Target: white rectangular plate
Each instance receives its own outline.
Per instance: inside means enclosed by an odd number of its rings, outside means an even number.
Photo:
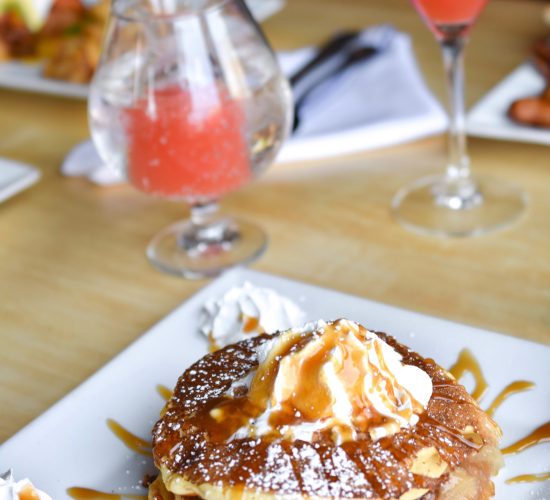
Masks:
[[[71,83],[66,81],[53,79],[42,76],[42,68],[41,64],[31,63],[23,63],[14,61],[0,63],[0,87],[58,96],[83,99],[87,98],[89,89],[88,85]],[[281,9],[284,5],[284,0],[246,0],[255,18],[261,21],[271,16]]]
[[[550,347],[545,346],[418,314],[334,291],[247,270],[237,269],[222,276],[184,303],[84,383],[0,447],[0,469],[13,467],[17,477],[30,477],[38,487],[51,494],[54,500],[67,498],[66,488],[77,485],[112,492],[131,492],[144,491],[136,487],[143,475],[154,470],[149,460],[128,450],[107,428],[106,420],[111,417],[134,433],[147,438],[163,404],[163,400],[156,392],[157,383],[173,387],[178,377],[189,365],[207,352],[206,340],[198,333],[199,312],[206,300],[221,296],[226,290],[247,280],[258,286],[270,287],[296,301],[306,311],[308,320],[345,317],[357,320],[369,328],[389,332],[424,356],[433,357],[444,367],[449,367],[463,348],[469,347],[481,363],[490,387],[483,406],[487,405],[502,388],[514,380],[522,379],[534,381],[537,388],[507,400],[495,415],[504,432],[503,445],[511,443],[550,419]],[[503,480],[517,474],[550,471],[550,442],[507,458],[506,466],[497,479],[497,498],[514,500],[550,498],[550,483],[506,485]]]
[[[515,123],[507,117],[508,108],[516,99],[535,96],[543,91],[545,84],[544,79],[531,64],[527,63],[520,66],[496,86],[477,103],[467,115],[467,133],[474,136],[543,144],[550,144],[550,129],[539,128]]]
[[[88,85],[70,83],[70,82],[43,77],[41,64],[35,63],[26,63],[14,61],[0,63],[0,87],[8,88],[38,93],[85,99],[88,94]]]
[[[2,158],[0,158],[0,202],[4,201],[37,182],[41,175],[39,170],[31,166]]]

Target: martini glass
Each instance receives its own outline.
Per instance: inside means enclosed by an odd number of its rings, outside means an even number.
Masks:
[[[505,228],[514,222],[525,210],[527,199],[523,192],[507,182],[492,177],[472,176],[467,149],[465,127],[463,54],[470,30],[488,0],[413,0],[414,5],[436,37],[442,49],[444,65],[450,100],[449,107],[448,159],[445,173],[423,178],[400,190],[393,199],[392,207],[397,218],[406,228],[423,234],[443,236],[474,236]]]
[[[156,235],[147,248],[147,256],[154,266],[165,272],[189,278],[213,277],[229,267],[255,260],[266,247],[266,235],[253,223],[218,213],[218,202],[223,196],[249,183],[272,163],[290,129],[292,109],[290,89],[264,36],[242,0],[117,0],[113,6],[99,65],[91,85],[89,104],[89,121],[93,139],[100,154],[108,165],[122,172],[136,189],[150,195],[187,204],[190,208],[190,218],[172,224]]]

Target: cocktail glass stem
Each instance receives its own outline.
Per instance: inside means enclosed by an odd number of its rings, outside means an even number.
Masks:
[[[434,193],[436,204],[455,210],[469,209],[483,202],[483,198],[476,184],[471,175],[469,158],[467,154],[467,147],[465,127],[464,88],[464,49],[466,40],[462,38],[457,38],[449,41],[442,41],[441,45],[449,97],[448,159],[446,175],[442,183],[434,186]]]
[[[218,204],[215,200],[207,202],[197,203],[191,205],[191,212],[187,230],[181,232],[179,243],[182,249],[188,253],[191,257],[203,257],[229,251],[233,245],[240,237],[238,226],[229,217],[222,217],[219,215]]]
[[[448,159],[447,174],[450,179],[459,178],[465,178],[470,176],[469,161],[466,149],[465,121],[464,100],[464,43],[462,40],[449,43],[443,43],[441,45],[448,88],[449,98],[449,118],[450,122],[448,140]]]
[[[527,205],[527,195],[507,181],[476,173],[472,176],[466,144],[466,125],[464,103],[464,65],[463,56],[468,34],[486,0],[467,1],[414,0],[415,5],[426,20],[441,45],[449,97],[448,159],[444,173],[425,176],[402,188],[397,192],[392,201],[393,212],[398,221],[406,228],[421,234],[428,235],[460,237],[478,236],[508,227],[524,213]]]
[[[236,265],[253,261],[265,250],[267,239],[263,231],[255,225],[243,219],[225,216],[219,213],[217,201],[190,203],[190,218],[171,224],[155,236],[147,248],[147,256],[153,265],[164,272],[193,279],[212,277]]]

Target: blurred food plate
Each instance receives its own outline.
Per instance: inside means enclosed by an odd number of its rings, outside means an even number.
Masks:
[[[43,65],[39,63],[31,63],[15,61],[8,61],[4,62],[0,62],[0,87],[73,98],[87,98],[88,92],[88,85],[84,84],[77,84],[66,81],[49,78],[43,76]],[[245,0],[249,7],[255,18],[261,21],[269,17],[281,9],[284,5],[284,0]]]
[[[544,90],[545,84],[544,79],[531,64],[526,63],[520,66],[495,87],[476,104],[468,114],[467,119],[467,130],[469,135],[481,137],[527,142],[550,145],[550,129],[518,124],[509,119],[507,115],[508,108],[515,100],[538,95]]]
[[[34,184],[40,179],[40,172],[35,168],[28,165],[5,159],[0,158],[0,202],[2,202]]]

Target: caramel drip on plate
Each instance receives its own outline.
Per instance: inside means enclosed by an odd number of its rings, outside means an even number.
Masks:
[[[67,489],[67,494],[72,498],[76,500],[121,500],[125,499],[142,500],[146,500],[147,496],[143,495],[125,494],[116,494],[103,492],[96,490],[87,488],[79,487],[72,487]]]
[[[111,419],[107,419],[107,424],[109,428],[115,435],[118,438],[129,448],[133,451],[142,455],[150,457],[151,455],[151,444],[147,441],[135,435],[126,429],[117,422]]]
[[[519,380],[520,381],[515,381],[506,386],[496,397],[492,403],[485,412],[489,415],[493,416],[495,412],[508,397],[514,394],[520,393],[528,390],[534,387],[536,385],[534,383],[529,381]]]
[[[474,390],[472,392],[472,396],[476,401],[480,401],[488,388],[488,384],[484,376],[479,363],[472,353],[469,349],[463,349],[460,353],[458,358],[454,365],[448,371],[458,380],[467,372],[471,374],[474,378],[476,383]]]
[[[463,349],[460,353],[456,363],[448,370],[458,381],[467,371],[473,376],[476,382],[472,395],[478,402],[487,391],[488,385],[478,362],[469,349]],[[503,454],[511,454],[520,452],[539,443],[550,441],[550,422],[547,422],[522,439],[501,450]],[[495,398],[486,411],[489,416],[493,416],[495,412],[507,398],[514,394],[520,393],[529,390],[535,386],[532,381],[518,380],[507,385]],[[505,481],[509,484],[550,480],[550,472],[546,473],[517,475]]]
[[[167,386],[160,384],[159,383],[156,387],[157,392],[158,392],[165,401],[167,401],[172,397],[173,393]]]
[[[504,455],[517,453],[522,451],[537,444],[550,441],[550,421],[535,429],[534,431],[525,437],[501,450]]]
[[[508,484],[520,483],[531,482],[540,482],[550,480],[550,472],[546,472],[548,473],[528,474],[520,475],[510,478],[505,481]]]

